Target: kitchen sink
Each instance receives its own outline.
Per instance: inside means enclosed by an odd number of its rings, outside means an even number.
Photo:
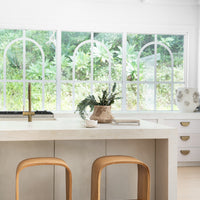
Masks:
[[[23,116],[23,111],[0,111],[0,121],[9,120],[9,121],[12,120],[12,121],[15,120],[27,120],[27,116]],[[44,110],[45,111],[35,111],[35,115],[32,116],[33,120],[55,120],[54,115],[52,112]]]

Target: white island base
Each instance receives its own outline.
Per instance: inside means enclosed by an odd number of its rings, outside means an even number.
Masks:
[[[64,159],[68,164],[72,172],[73,200],[90,200],[90,193],[91,167],[94,160],[99,157],[105,155],[129,155],[138,158],[147,164],[150,168],[151,182],[151,200],[176,200],[177,186],[176,134],[176,130],[165,126],[142,121],[140,126],[129,125],[131,126],[105,124],[101,124],[98,128],[88,129],[81,127],[80,122],[67,119],[58,119],[54,121],[36,121],[31,123],[19,121],[20,122],[10,121],[0,122],[0,154],[1,158],[0,163],[1,168],[0,173],[0,199],[5,200],[11,200],[15,199],[15,173],[17,165],[21,160],[31,157],[55,156]],[[25,168],[20,175],[20,200],[65,200],[65,192],[64,169],[60,167],[44,166]],[[136,199],[137,195],[137,167],[128,163],[108,166],[103,172],[101,188],[101,200]]]

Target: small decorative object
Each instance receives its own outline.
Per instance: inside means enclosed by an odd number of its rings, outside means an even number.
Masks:
[[[128,119],[113,119],[113,123],[117,125],[134,125],[139,126],[140,124],[140,120]]]
[[[199,105],[199,94],[196,88],[178,88],[176,91],[176,104],[178,107],[180,111],[185,112],[193,112]]]
[[[88,128],[93,128],[97,127],[98,122],[99,121],[95,120],[86,119],[85,122],[85,127]]]
[[[116,90],[116,84],[115,82],[110,93],[109,94],[108,89],[104,90],[102,90],[102,97],[98,96],[98,100],[95,99],[94,95],[89,95],[78,104],[75,112],[78,111],[82,119],[86,120],[87,111],[86,113],[86,109],[89,105],[91,112],[94,108],[94,111],[91,117],[89,118],[92,120],[97,120],[99,124],[100,123],[111,123],[113,118],[111,112],[111,106],[117,99],[121,99],[121,97],[117,97],[118,93],[114,91]]]

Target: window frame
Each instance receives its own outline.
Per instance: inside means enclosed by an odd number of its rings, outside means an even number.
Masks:
[[[44,69],[44,62],[43,65],[43,76],[42,80],[25,80],[25,71],[26,63],[24,49],[24,44],[26,40],[25,29],[19,29],[23,31],[23,80],[7,80],[5,71],[4,76],[0,82],[4,82],[4,110],[6,110],[6,82],[23,82],[23,103],[25,107],[26,99],[26,82],[36,83],[34,82],[42,83],[42,109],[45,109],[45,101],[44,94],[45,96],[44,87],[45,83],[56,83],[56,111],[67,111],[65,110],[61,110],[61,87],[62,83],[73,83],[73,100],[72,104],[73,104],[72,110],[66,110],[68,111],[75,111],[75,99],[74,97],[75,93],[74,86],[75,82],[77,82],[74,78],[74,66],[73,69],[73,80],[71,81],[66,80],[62,80],[61,58],[62,53],[61,50],[61,38],[63,30],[59,30],[55,31],[56,33],[56,48],[55,52],[56,58],[56,80],[45,80]],[[139,108],[139,93],[137,90],[137,110],[126,110],[126,87],[127,83],[132,83],[129,81],[127,81],[126,70],[126,54],[127,34],[131,33],[136,34],[152,34],[156,35],[163,34],[162,32],[158,33],[148,33],[126,32],[122,32],[122,50],[123,48],[122,57],[122,77],[121,81],[112,81],[110,76],[108,81],[94,81],[92,77],[92,79],[86,82],[91,83],[91,87],[93,84],[93,82],[100,83],[105,82],[110,85],[114,83],[114,82],[118,83],[122,85],[122,95],[123,99],[122,100],[121,111],[131,112],[136,111],[142,111]],[[188,85],[188,71],[189,71],[187,67],[188,63],[188,33],[171,33],[167,33],[167,35],[171,34],[172,35],[183,35],[184,39],[184,53],[183,57],[184,61],[184,82],[174,82],[172,75],[171,83],[172,87],[171,92],[171,110],[173,110],[173,87],[174,83],[179,83],[183,84]],[[154,110],[156,110],[156,85],[161,82],[156,81],[156,75],[155,77],[154,86],[155,90],[154,99]],[[94,44],[94,32],[89,32],[91,33],[91,43]],[[136,81],[138,86],[143,81]],[[91,67],[91,76],[93,69],[93,64]],[[109,71],[111,71],[111,65],[109,65]],[[155,40],[156,45],[159,43]],[[106,33],[105,31],[101,33]],[[91,93],[93,92],[91,88]],[[92,57],[91,55],[91,59],[93,59]],[[101,31],[94,31],[99,32]],[[51,31],[53,30],[48,30]],[[121,32],[116,32],[119,33]]]

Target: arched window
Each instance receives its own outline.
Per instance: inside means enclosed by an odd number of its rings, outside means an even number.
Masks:
[[[73,109],[75,109],[75,105],[76,105],[81,101],[82,95],[80,96],[81,91],[88,95],[91,94],[97,95],[101,90],[98,86],[103,84],[109,87],[111,83],[111,56],[109,51],[107,47],[102,43],[98,41],[94,40],[86,40],[78,45],[75,50],[73,54]]]
[[[45,105],[45,100],[47,91],[48,93],[49,83],[53,81],[48,80],[48,69],[49,67],[48,62],[45,61],[45,53],[41,44],[40,44],[33,38],[37,35],[40,36],[39,32],[32,31],[25,31],[24,29],[22,37],[13,40],[7,43],[4,49],[3,60],[3,92],[3,110],[20,110],[27,109],[28,105],[27,96],[27,88],[28,82],[32,82],[32,90],[34,95],[32,95],[32,105],[34,110],[44,110],[46,106]],[[5,33],[9,35],[14,35],[12,31],[9,30]],[[32,38],[27,37],[26,34],[31,36]]]
[[[145,37],[141,39],[144,41],[147,40],[148,42],[145,44],[140,46],[135,52],[136,56],[132,59],[132,63],[128,66],[127,83],[127,90],[132,92],[132,96],[133,101],[130,100],[130,92],[128,94],[128,98],[127,104],[128,110],[172,110],[177,108],[174,104],[174,92],[177,87],[185,84],[183,80],[184,73],[183,66],[183,51],[178,57],[176,54],[177,52],[172,53],[173,47],[171,44],[171,48],[164,43],[158,40],[159,36],[155,35],[155,36],[150,38],[149,41]],[[168,36],[168,40],[172,43],[173,39],[172,37]],[[178,71],[173,71],[178,69],[176,68],[182,68],[180,75]],[[174,55],[176,55],[176,60],[176,64],[174,66]],[[181,76],[178,78],[180,80],[177,81],[177,75]],[[179,46],[179,49],[183,48],[183,46]],[[180,67],[177,63],[179,61]],[[134,43],[131,44],[134,45]]]
[[[0,103],[1,110],[18,110],[27,109],[27,88],[28,82],[32,82],[32,106],[33,110],[41,110],[74,111],[77,104],[89,94],[93,94],[98,97],[101,93],[102,89],[109,88],[116,82],[117,84],[117,90],[122,99],[117,101],[112,107],[112,110],[126,111],[151,110],[177,110],[174,100],[174,96],[176,88],[185,86],[185,70],[184,57],[185,55],[184,34],[180,35],[149,34],[119,33],[89,32],[46,31],[32,30],[8,30],[0,29]]]

